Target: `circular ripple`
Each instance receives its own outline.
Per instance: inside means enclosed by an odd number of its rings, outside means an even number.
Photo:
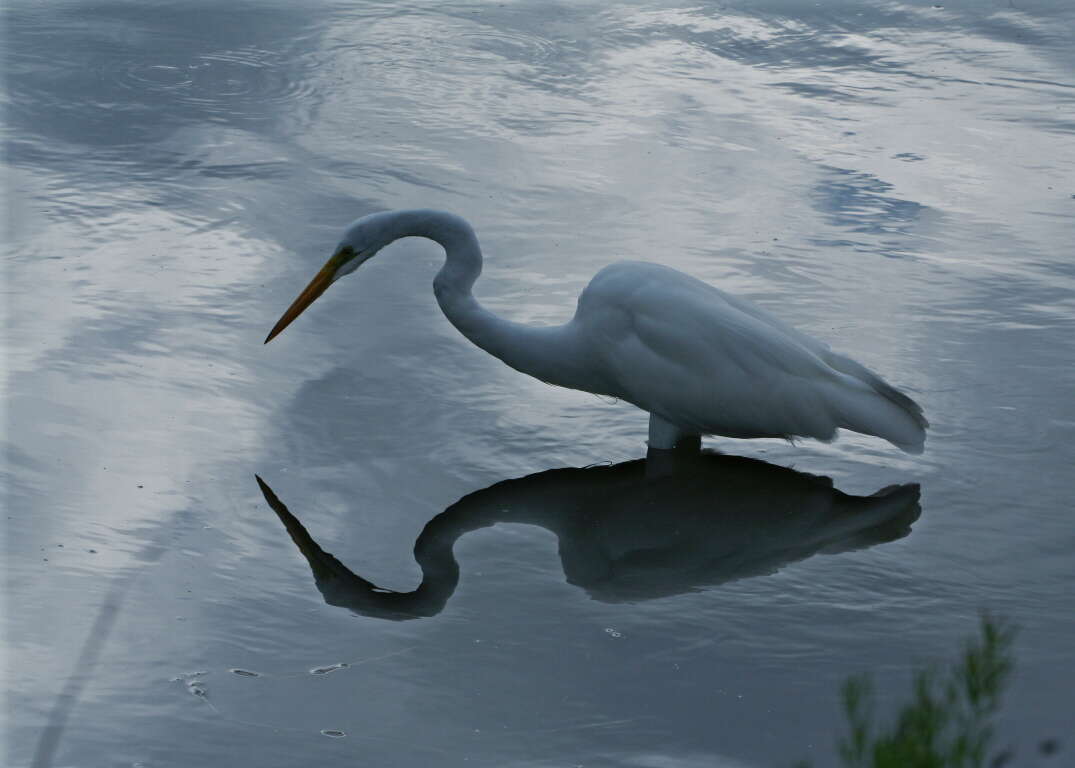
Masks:
[[[509,33],[493,29],[484,29],[461,33],[458,40],[467,44],[471,49],[493,54],[502,59],[509,61],[532,65],[537,65],[554,58],[557,54],[557,46],[551,41],[540,36]]]
[[[172,90],[188,87],[193,81],[187,68],[160,64],[148,66],[139,70],[133,70],[128,73],[128,80],[132,83],[138,83],[139,87],[149,90]]]
[[[473,22],[417,16],[384,18],[371,26],[376,38],[376,54],[372,59],[388,66],[428,70],[432,68],[453,70],[463,66],[468,73],[475,64],[487,65],[513,63],[535,66],[555,58],[558,52],[556,44],[545,38],[535,35],[505,31],[477,25]],[[343,48],[353,48],[354,40],[340,43]]]
[[[102,74],[121,88],[139,94],[159,94],[178,104],[193,106],[213,112],[235,112],[263,111],[266,106],[275,107],[283,103],[302,99],[312,92],[302,60],[288,59],[276,52],[253,48],[205,53],[183,62],[137,61],[114,61],[105,66]]]

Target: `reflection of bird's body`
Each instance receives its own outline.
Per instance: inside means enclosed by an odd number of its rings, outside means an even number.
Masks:
[[[466,496],[426,523],[413,549],[424,578],[415,592],[385,591],[359,576],[317,545],[303,526],[259,479],[263,492],[307,560],[326,601],[365,615],[399,619],[433,615],[442,609],[458,583],[460,569],[452,553],[455,542],[467,532],[501,523],[534,524],[555,533],[562,567],[568,582],[585,589],[595,599],[611,602],[653,599],[776,571],[783,566],[818,553],[833,553],[862,548],[904,537],[920,513],[918,485],[887,488],[867,497],[850,496],[832,487],[831,480],[747,458],[705,452],[677,459],[670,474],[654,478],[643,461],[575,469],[557,469],[499,483]]]
[[[785,325],[764,310],[671,268],[640,262],[619,262],[600,271],[581,294],[575,316],[563,326],[535,328],[507,321],[483,308],[470,292],[483,264],[475,232],[462,218],[438,211],[411,210],[368,215],[350,226],[334,255],[279,321],[266,341],[274,337],[334,281],[352,271],[390,242],[406,236],[428,237],[443,245],[447,260],[433,282],[437,299],[446,316],[469,340],[514,368],[553,384],[622,399],[650,412],[650,447],[666,449],[704,434],[741,438],[806,436],[831,441],[840,427],[884,438],[907,452],[921,452],[927,424],[918,405],[860,364],[830,351],[826,345]]]

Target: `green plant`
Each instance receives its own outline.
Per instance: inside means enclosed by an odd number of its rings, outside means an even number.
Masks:
[[[849,731],[841,740],[838,748],[842,763],[849,768],[981,768],[1005,765],[1011,757],[1011,752],[999,752],[990,758],[989,753],[994,734],[992,719],[999,708],[1002,694],[1014,665],[1011,648],[1016,629],[1006,621],[986,614],[981,617],[979,636],[965,643],[960,661],[943,670],[934,665],[917,671],[914,676],[911,701],[900,708],[891,726],[877,726],[875,715],[875,699],[872,679],[867,673],[850,677],[842,686],[842,703]],[[809,768],[804,761],[798,768]]]

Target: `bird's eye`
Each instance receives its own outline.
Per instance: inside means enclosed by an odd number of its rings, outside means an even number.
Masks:
[[[355,255],[355,249],[349,245],[343,245],[334,253],[333,260],[335,261],[337,268],[345,264],[353,259]]]

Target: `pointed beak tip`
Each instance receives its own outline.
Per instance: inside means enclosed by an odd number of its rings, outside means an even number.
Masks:
[[[263,344],[267,344],[281,332],[331,285],[337,266],[334,258],[324,265],[320,271],[288,309],[269,333]]]

